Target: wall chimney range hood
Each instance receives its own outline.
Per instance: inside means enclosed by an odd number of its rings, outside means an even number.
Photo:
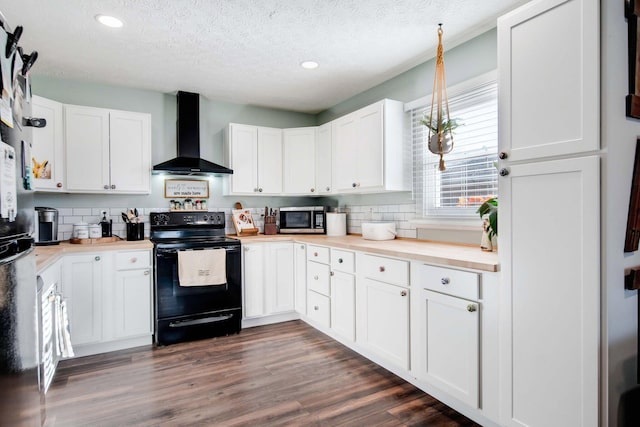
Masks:
[[[200,157],[199,109],[199,94],[181,91],[177,92],[177,157],[153,166],[153,174],[164,173],[168,173],[182,175],[213,175],[232,174],[233,170],[206,160]]]

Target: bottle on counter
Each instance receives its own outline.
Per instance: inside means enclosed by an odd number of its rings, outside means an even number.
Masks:
[[[101,221],[100,220],[101,232],[101,236],[104,237],[112,237],[112,220],[108,220],[106,217],[106,213],[107,212],[103,211],[103,217]]]

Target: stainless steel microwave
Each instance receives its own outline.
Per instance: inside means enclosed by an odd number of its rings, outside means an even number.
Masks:
[[[311,207],[286,207],[280,208],[280,233],[285,234],[326,234],[326,207],[322,206],[315,206]]]

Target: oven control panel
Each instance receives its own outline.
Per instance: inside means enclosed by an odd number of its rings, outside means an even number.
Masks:
[[[219,226],[224,229],[225,223],[225,216],[224,212],[150,212],[150,220],[151,226],[178,226],[201,225]]]

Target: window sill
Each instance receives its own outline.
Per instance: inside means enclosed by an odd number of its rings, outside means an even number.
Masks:
[[[479,218],[441,218],[420,218],[409,221],[411,225],[418,229],[429,229],[448,230],[471,231],[477,231],[482,229],[482,220]]]

